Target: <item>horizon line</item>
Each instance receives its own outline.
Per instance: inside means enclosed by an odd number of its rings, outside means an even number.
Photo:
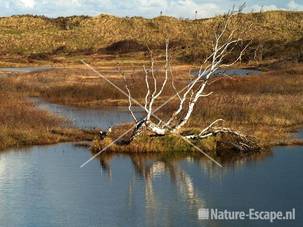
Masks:
[[[137,15],[129,16],[121,16],[110,13],[102,12],[101,13],[96,15],[80,14],[75,14],[67,16],[55,16],[57,17],[48,16],[45,14],[36,14],[26,13],[14,14],[7,16],[1,16],[0,14],[0,18],[21,17],[25,17],[27,16],[44,18],[51,19],[67,18],[78,17],[84,17],[91,18],[103,16],[107,16],[119,18],[128,18],[132,19],[133,18],[154,19],[164,17],[174,18],[180,20],[199,20],[215,18],[224,15],[224,13],[215,15],[210,17],[199,17],[195,18],[185,17],[180,17],[169,15],[165,15],[165,14],[153,17],[146,17]],[[296,13],[303,13],[303,10],[280,9],[279,9],[276,9],[272,10],[263,10],[255,11],[241,12],[241,14],[246,14],[246,15],[250,14],[265,13],[275,12]]]

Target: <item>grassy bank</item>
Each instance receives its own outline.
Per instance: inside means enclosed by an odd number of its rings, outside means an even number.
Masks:
[[[23,96],[15,92],[7,91],[8,87],[3,87],[4,84],[0,81],[1,86],[0,89],[0,151],[12,147],[17,147],[29,145],[40,145],[56,143],[66,141],[77,141],[87,139],[91,139],[94,137],[91,133],[68,127],[68,123],[64,120],[45,111],[42,111],[38,109]]]
[[[180,136],[176,135],[172,135],[158,136],[154,137],[147,134],[142,134],[136,137],[131,143],[123,144],[116,143],[114,142],[118,135],[122,135],[114,133],[117,135],[110,135],[103,140],[95,139],[91,147],[93,152],[97,152],[106,149],[107,152],[118,153],[160,153],[164,154],[168,153],[183,154],[201,154],[207,153],[212,156],[216,157],[229,158],[235,154],[239,157],[244,156],[247,154],[258,153],[266,149],[256,146],[251,149],[242,149],[244,148],[236,145],[239,142],[235,136],[225,134],[221,134],[203,139],[190,139],[186,140]],[[118,141],[126,139],[127,135]]]

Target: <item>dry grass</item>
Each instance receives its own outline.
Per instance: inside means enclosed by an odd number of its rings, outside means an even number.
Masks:
[[[6,90],[10,88],[6,86],[4,91],[2,86],[0,92],[0,150],[2,150],[11,147],[16,147],[28,145],[57,143],[58,142],[80,140],[93,138],[93,136],[89,136],[89,132],[84,132],[78,129],[68,128],[68,124],[65,120],[44,111],[38,110],[33,104],[28,101],[22,95]],[[3,85],[2,81],[0,81],[1,85]]]
[[[294,142],[289,136],[289,132],[303,125],[303,66],[299,64],[283,64],[278,67],[272,67],[269,71],[258,76],[228,78],[219,81],[207,88],[215,93],[211,96],[200,100],[187,127],[192,128],[202,128],[215,119],[221,118],[225,120],[224,125],[241,131],[249,135],[255,136],[263,145],[285,144]],[[10,90],[22,91],[30,95],[40,96],[54,102],[70,105],[74,105],[86,107],[102,107],[106,105],[126,105],[128,102],[124,95],[100,78],[91,78],[96,76],[81,66],[74,68],[60,69],[52,71],[18,76],[5,80],[9,84],[5,87],[11,86]],[[121,70],[127,73],[128,82],[133,92],[132,96],[142,102],[145,94],[144,76],[140,67],[123,66]],[[115,67],[103,66],[98,69],[111,80],[115,82],[119,87],[124,88],[125,83],[122,77]],[[180,90],[188,80],[189,65],[175,67],[176,85]],[[175,109],[177,99],[175,99],[156,114],[165,119],[168,113]],[[162,103],[174,93],[170,86],[162,97],[158,104]],[[157,72],[158,77],[163,79],[163,72]],[[137,71],[133,74],[133,68]]]
[[[230,158],[236,154],[239,158],[247,155],[248,154],[258,153],[262,150],[264,151],[268,149],[263,149],[257,146],[252,147],[249,151],[245,150],[233,145],[239,143],[239,138],[232,135],[224,134],[220,134],[200,140],[191,140],[191,144],[179,135],[154,136],[152,133],[145,131],[131,141],[129,139],[132,133],[134,126],[133,124],[123,124],[113,128],[112,132],[105,138],[101,140],[99,139],[95,139],[91,147],[93,152],[97,152],[104,149],[108,152],[119,153],[151,153],[174,154],[186,154],[190,153],[195,154],[200,154],[205,152],[214,157]],[[186,133],[197,133],[200,131],[190,128]],[[124,133],[129,130],[130,130],[128,134],[124,135],[121,139],[121,134],[126,134]],[[202,150],[198,151],[196,147],[198,147]]]
[[[41,62],[45,61],[58,62],[68,56],[77,59],[79,55],[84,55],[102,53],[123,53],[144,50],[146,45],[154,49],[163,50],[165,39],[169,36],[175,56],[184,61],[198,61],[209,52],[212,38],[214,26],[221,17],[197,20],[179,19],[171,17],[160,17],[149,19],[139,17],[123,18],[106,15],[102,15],[94,17],[71,17],[54,19],[43,17],[35,17],[27,15],[0,18],[0,40],[1,58],[3,62],[13,61],[21,63]],[[236,26],[244,28],[249,24],[253,24],[251,31],[245,33],[244,40],[254,40],[253,47],[263,47],[259,57],[272,59],[281,58],[283,53],[284,58],[297,58],[302,52],[302,22],[303,14],[299,12],[274,11],[270,12],[242,14]],[[250,57],[254,54],[250,54],[245,57]]]
[[[94,73],[89,70],[82,65],[76,65],[73,67],[56,69],[52,71],[18,75],[7,79],[8,86],[14,86],[10,89],[20,90],[32,96],[39,96],[49,101],[63,104],[86,107],[97,107],[119,105],[128,105],[128,101],[124,94],[116,89],[102,78],[97,77]],[[142,66],[119,66],[123,72],[127,75],[127,82],[129,85],[130,89],[134,91],[132,94],[133,98],[143,102],[146,90]],[[104,76],[126,92],[124,79],[120,72],[118,71],[117,66],[96,67]],[[186,74],[188,79],[188,67],[180,67],[179,65],[178,70],[179,77],[181,78],[181,74]],[[170,96],[172,92],[171,87],[170,89],[164,92],[164,96]],[[158,76],[163,77],[163,71]],[[181,79],[180,84],[185,84]]]
[[[147,135],[145,136],[141,135],[129,144],[125,145],[119,145],[115,144],[110,146],[108,149],[112,152],[135,153],[157,153],[176,152],[180,153],[189,152],[196,152],[197,150],[193,146],[186,142],[180,137],[171,135],[167,136],[159,137],[152,137]],[[216,144],[215,142],[216,138],[211,138],[202,141],[198,141],[195,145],[200,147],[204,151],[210,152],[215,152],[215,148]],[[92,150],[95,151],[101,150],[111,144],[112,144],[113,140],[111,137],[108,137],[103,140],[95,140],[92,147]]]

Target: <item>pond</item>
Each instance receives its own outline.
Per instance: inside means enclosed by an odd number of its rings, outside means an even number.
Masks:
[[[232,76],[246,76],[257,75],[261,75],[262,73],[262,71],[255,69],[218,69],[214,74],[213,72],[213,76],[225,76],[223,75]],[[197,76],[199,72],[196,70],[192,72],[192,75]]]
[[[54,69],[48,66],[43,66],[39,67],[35,66],[33,67],[0,67],[0,71],[7,72],[25,73],[31,73],[47,71],[52,69]]]
[[[42,109],[47,110],[54,113],[64,117],[72,122],[74,126],[84,129],[88,129],[99,128],[106,130],[113,125],[132,121],[132,118],[129,112],[127,107],[111,107],[99,109],[91,109],[67,106],[50,103],[46,102],[41,99],[37,98],[31,98],[35,105]],[[138,107],[134,107],[133,110],[135,114],[138,119],[142,116],[142,108]]]
[[[32,73],[48,71],[53,69],[52,67],[46,66],[41,66],[39,67],[36,66],[32,67],[0,67],[0,78],[6,78],[10,77],[15,76],[15,73]]]
[[[303,139],[303,130],[302,130],[298,132],[296,137],[299,139]]]
[[[68,143],[49,146],[37,146],[25,149],[14,149],[0,154],[0,226],[141,226],[268,226],[269,222],[262,221],[215,221],[211,222],[199,220],[197,213],[199,208],[214,208],[236,210],[246,210],[253,208],[260,210],[289,210],[296,207],[296,221],[277,221],[271,226],[302,226],[303,197],[302,192],[303,152],[301,147],[286,147],[274,149],[272,153],[252,160],[242,160],[220,168],[213,165],[204,159],[195,159],[189,156],[181,158],[165,158],[154,155],[103,155],[100,159],[94,160],[83,168],[79,168],[81,164],[91,157],[90,152],[86,149]]]

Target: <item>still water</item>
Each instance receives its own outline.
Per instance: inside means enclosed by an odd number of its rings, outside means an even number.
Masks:
[[[41,99],[37,98],[31,98],[31,100],[35,105],[41,109],[49,111],[58,115],[62,116],[71,121],[73,125],[79,128],[86,129],[100,128],[106,130],[113,125],[132,121],[132,118],[129,112],[127,107],[111,107],[99,109],[90,109],[77,107],[73,107],[55,104],[46,102]],[[133,112],[139,120],[141,118],[143,109],[139,107],[134,107]]]
[[[70,143],[48,146],[35,146],[30,148],[14,149],[0,153],[0,226],[32,227],[73,226],[193,226],[221,226],[225,227],[266,226],[303,226],[303,182],[302,178],[303,166],[303,147],[277,147],[271,152],[230,163],[224,163],[224,168],[220,168],[205,159],[190,157],[176,157],[153,155],[112,155],[106,153],[83,168],[79,166],[92,156],[86,148],[77,147]],[[248,221],[206,221],[198,220],[198,208],[213,208],[245,211],[250,208],[254,208],[258,210],[290,210],[296,207],[296,221],[277,221],[272,224],[268,222]],[[74,112],[72,116],[80,116],[74,123],[84,128],[99,125],[107,126],[109,119],[105,115],[115,116],[120,109],[112,109],[104,115],[97,110],[89,110],[84,112],[80,109],[55,105],[56,109],[42,101],[41,106],[53,110],[60,109],[59,113],[65,116],[66,112]],[[131,118],[112,118],[111,123],[119,122]],[[84,122],[80,124],[82,118]]]
[[[47,71],[52,69],[54,69],[48,66],[43,66],[39,67],[35,66],[36,67],[0,67],[0,71],[7,72],[25,73],[31,73]]]
[[[303,195],[302,166],[303,157],[302,148],[296,147],[274,149],[273,153],[263,157],[227,165],[222,170],[203,159],[194,159],[190,157],[177,159],[143,155],[130,156],[124,155],[105,155],[80,170],[80,165],[90,157],[88,150],[84,148],[76,147],[71,144],[60,144],[51,146],[38,146],[26,149],[11,150],[0,154],[0,226],[30,226],[34,227],[53,226],[224,226],[302,226]],[[268,222],[244,221],[217,221],[210,222],[198,220],[197,210],[202,207],[236,210],[245,210],[252,208],[263,210],[289,210],[296,207],[296,220],[288,222],[278,221],[270,225]]]
[[[42,66],[40,67],[0,67],[0,78],[4,78],[13,77],[17,74],[32,73],[48,71],[53,69],[55,69],[47,66]]]
[[[232,76],[244,76],[259,75],[263,72],[262,71],[255,69],[243,69],[239,68],[241,69],[218,69],[214,74],[213,72],[213,76],[225,76],[223,75]],[[192,75],[197,76],[199,72],[198,71],[194,71],[193,70]]]

